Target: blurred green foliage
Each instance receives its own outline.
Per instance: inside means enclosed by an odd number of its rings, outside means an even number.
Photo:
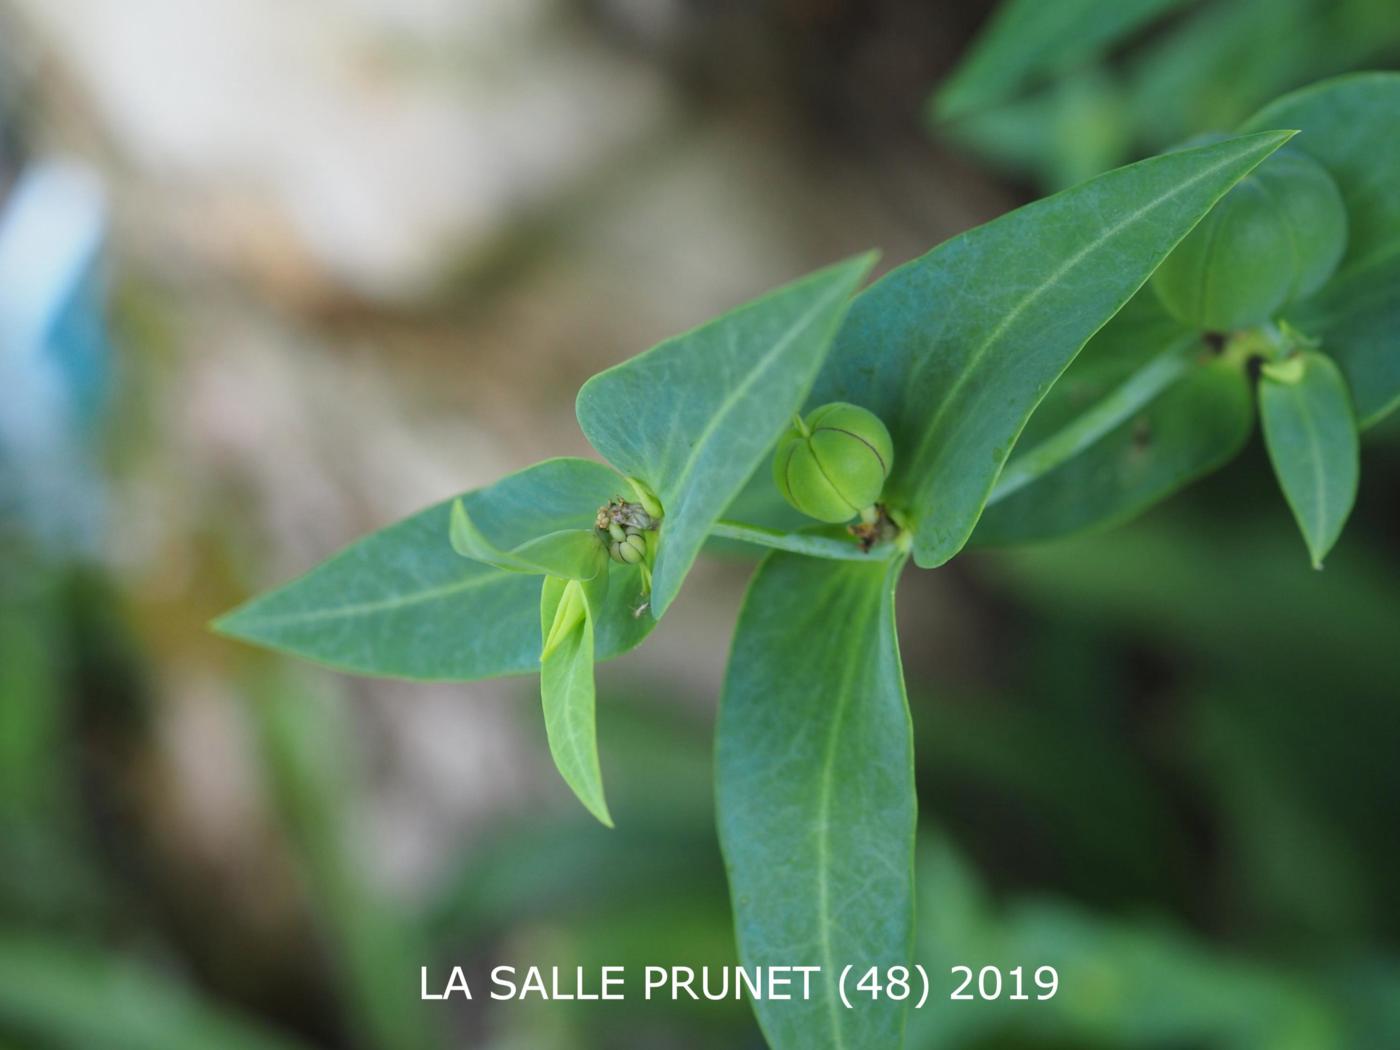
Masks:
[[[935,132],[1009,174],[1030,178],[1046,189],[1059,190],[1137,157],[1158,153],[1202,132],[1232,129],[1271,98],[1321,78],[1361,68],[1387,68],[1400,61],[1400,19],[1391,0],[1094,0],[1006,0],[928,105],[928,121]]]

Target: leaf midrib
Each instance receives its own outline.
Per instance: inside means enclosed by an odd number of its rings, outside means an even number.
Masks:
[[[1240,161],[1240,155],[1231,155],[1182,182],[1118,221],[1067,259],[1046,279],[1028,292],[972,351],[964,368],[959,371],[928,424],[923,430],[910,461],[911,469],[922,463],[927,449],[939,434],[945,416],[990,350],[1033,304],[1058,285],[1090,254],[1100,249],[1130,226],[1203,180]],[[917,368],[905,390],[918,389],[918,380],[928,367],[931,359],[929,354]]]
[[[818,297],[773,345],[763,356],[760,363],[723,399],[718,409],[712,414],[694,444],[679,473],[675,484],[666,488],[671,495],[683,492],[689,487],[689,481],[713,433],[723,425],[728,416],[757,381],[767,373],[777,359],[810,323],[812,319],[845,285],[834,284]],[[645,479],[655,484],[657,479]],[[731,331],[729,338],[734,339]]]
[[[831,857],[830,820],[834,781],[834,770],[841,727],[849,709],[853,678],[866,667],[856,661],[847,661],[840,683],[837,706],[833,715],[820,775],[818,802],[817,869],[819,942],[824,973],[833,976],[837,973],[831,937],[832,921],[828,871]],[[834,1050],[845,1050],[845,1042],[835,997],[827,994],[828,1013],[834,1039]],[[880,591],[875,592],[877,606],[884,584]]]
[[[302,612],[255,616],[249,613],[248,625],[262,626],[282,626],[370,614],[437,600],[502,581],[505,577],[484,575],[467,578],[453,583],[393,597],[330,608],[323,608]],[[228,619],[216,625],[229,629],[234,628],[242,617],[236,610]]]

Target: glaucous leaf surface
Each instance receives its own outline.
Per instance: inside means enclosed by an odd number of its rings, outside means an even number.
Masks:
[[[1153,397],[1153,388],[1160,389],[1181,366],[1189,345],[1199,342],[1197,335],[1165,312],[1150,286],[1143,288],[1087,344],[1038,405],[1019,436],[1010,459],[999,476],[989,503],[1004,497],[1050,467],[1045,452],[1058,450],[1060,456],[1074,451],[1064,447],[1067,434],[1094,435]],[[1120,418],[1106,414],[1105,398],[1124,387],[1138,395],[1134,398],[1113,398],[1112,406]]]
[[[1291,312],[1289,318],[1308,334],[1322,339],[1324,351],[1337,360],[1350,385],[1358,418],[1369,425],[1400,405],[1400,296],[1396,291],[1400,268],[1400,196],[1394,189],[1400,181],[1400,72],[1354,74],[1324,81],[1280,98],[1245,123],[1244,131],[1283,126],[1301,130],[1294,144],[1324,165],[1336,180],[1348,210],[1349,244],[1338,276],[1316,298]]]
[[[219,632],[354,673],[425,680],[469,680],[538,670],[541,639],[538,618],[541,579],[462,558],[449,544],[450,501],[446,501],[363,538],[297,580],[251,600],[215,622]],[[463,496],[473,518],[490,536],[523,519],[522,529],[539,533],[577,527],[623,487],[622,479],[604,465],[582,460],[551,460]],[[652,627],[651,619],[630,614],[642,599],[638,570],[614,566],[605,609],[596,625],[598,659],[605,659],[636,645]]]
[[[452,547],[459,555],[512,572],[552,575],[567,579],[593,579],[606,567],[607,549],[595,528],[562,530],[530,539],[511,549],[498,548],[475,525],[462,499],[452,503],[449,537]]]
[[[812,403],[843,399],[873,410],[891,428],[897,454],[885,498],[912,523],[915,561],[926,568],[943,564],[965,544],[1018,434],[1041,398],[1090,337],[1130,299],[1164,257],[1230,187],[1289,138],[1289,132],[1269,132],[1164,155],[1121,168],[960,235],[891,272],[856,298],[813,391]]]
[[[973,537],[978,544],[1007,544],[1043,539],[1123,522],[1233,458],[1249,439],[1253,418],[1249,384],[1241,365],[1219,357],[1202,358],[1196,346],[1169,348],[1121,385],[1108,392],[1082,420],[1112,422],[1103,429],[1073,423],[1030,454],[1031,458],[1060,442],[1074,447],[1071,455],[1044,457],[1045,472],[1027,471],[1028,482],[991,499]]]
[[[857,539],[842,526],[824,526],[793,531],[783,531],[745,523],[718,521],[711,532],[711,540],[733,541],[815,557],[855,561],[874,561],[889,555],[893,548],[886,548],[864,551]]]
[[[1090,342],[1038,406],[996,484],[973,538],[977,544],[996,544],[1041,539],[1125,520],[1232,457],[1247,439],[1253,415],[1249,389],[1242,367],[1212,360],[1199,337],[1166,314],[1150,288],[1144,288]]]
[[[1348,381],[1360,426],[1374,425],[1400,405],[1400,250],[1390,256],[1350,270],[1335,278],[1315,296],[1289,313],[1289,320],[1302,332],[1321,341],[1321,349],[1338,363]]]
[[[596,733],[596,695],[594,673],[594,616],[603,611],[600,592],[597,587],[547,576],[543,584],[540,606],[541,634],[548,637],[556,613],[570,583],[581,590],[586,613],[563,634],[541,660],[541,691],[546,732],[551,754],[558,771],[585,807],[605,826],[614,826],[604,796]]]
[[[1152,20],[1156,15],[1178,5],[1182,0],[1116,0],[1112,4],[1099,0],[1009,0],[999,5],[988,26],[980,33],[966,58],[939,90],[934,101],[937,117],[949,120],[1004,101],[1042,77],[1076,65]]]
[[[581,388],[576,405],[579,423],[592,445],[624,474],[644,480],[660,498],[665,514],[653,575],[652,614],[658,619],[671,603],[711,528],[760,464],[805,398],[853,293],[875,260],[866,254],[818,271],[593,377]]]
[[[1278,364],[1266,365],[1259,381],[1259,407],[1266,445],[1278,480],[1306,541],[1314,567],[1321,568],[1322,560],[1338,538],[1356,497],[1359,468],[1359,452],[1355,419],[1347,385],[1336,365],[1322,353],[1306,352]]]
[[[910,723],[895,634],[893,592],[904,558],[874,563],[819,560],[777,551],[764,560],[750,586],[737,627],[717,726],[716,783],[719,831],[731,888],[741,958],[746,965],[816,965],[824,970],[813,978],[811,1001],[763,1001],[755,1004],[763,1031],[774,1049],[897,1047],[903,1042],[904,1004],[856,999],[854,1010],[843,1009],[833,983],[843,967],[902,964],[909,958],[912,934],[912,868],[916,807]]]

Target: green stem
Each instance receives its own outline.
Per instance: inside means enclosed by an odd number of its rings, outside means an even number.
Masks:
[[[723,520],[716,523],[711,532],[712,537],[733,540],[820,558],[858,561],[883,560],[893,553],[888,544],[878,545],[868,552],[863,551],[854,537],[808,532],[786,532],[744,523]]]

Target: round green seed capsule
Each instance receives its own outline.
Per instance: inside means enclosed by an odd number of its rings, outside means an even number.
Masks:
[[[627,535],[626,530],[620,525],[613,521],[608,527],[608,531],[613,542],[621,542]]]
[[[790,428],[778,442],[773,467],[775,483],[786,500],[797,510],[820,521],[836,523],[848,521],[878,500],[893,461],[893,445],[887,429],[878,417],[864,408],[841,401],[821,406]]]
[[[1318,290],[1334,272],[1346,248],[1347,214],[1337,185],[1324,167],[1298,150],[1286,150],[1276,154],[1236,185],[1161,264],[1152,279],[1153,288],[1167,311],[1181,321],[1205,331],[1230,331],[1261,324],[1273,318],[1281,308]]]
[[[646,540],[639,534],[630,534],[624,540],[613,545],[612,549],[617,560],[626,564],[637,564],[643,561],[646,555]]]

